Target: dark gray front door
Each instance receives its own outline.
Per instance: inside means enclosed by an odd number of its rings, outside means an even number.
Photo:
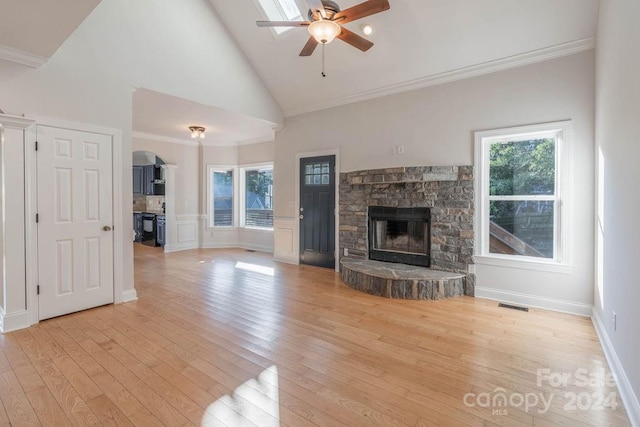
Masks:
[[[330,268],[335,268],[335,155],[309,158],[301,158],[300,163],[300,262],[304,264]]]

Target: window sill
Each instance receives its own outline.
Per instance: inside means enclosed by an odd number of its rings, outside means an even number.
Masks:
[[[486,265],[510,268],[522,269],[556,273],[565,274],[572,274],[574,270],[572,265],[558,263],[551,261],[541,261],[529,259],[515,259],[511,257],[505,257],[490,255],[474,255],[473,258],[476,265]]]
[[[241,229],[255,231],[269,232],[273,232],[273,227],[262,227],[246,226],[242,226]]]

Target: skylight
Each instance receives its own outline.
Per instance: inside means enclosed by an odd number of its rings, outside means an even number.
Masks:
[[[295,0],[257,0],[260,5],[266,14],[269,20],[276,21],[303,21],[302,14]],[[280,34],[294,27],[274,27],[276,34]]]

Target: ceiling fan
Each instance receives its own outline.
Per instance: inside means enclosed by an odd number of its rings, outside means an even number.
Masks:
[[[300,56],[310,56],[318,44],[326,44],[338,38],[362,51],[366,51],[373,46],[372,42],[346,29],[341,25],[390,9],[389,0],[369,0],[345,10],[341,11],[339,6],[333,1],[327,0],[308,0],[310,7],[308,15],[309,21],[257,21],[256,24],[260,27],[307,27],[310,34],[309,39],[300,53]]]

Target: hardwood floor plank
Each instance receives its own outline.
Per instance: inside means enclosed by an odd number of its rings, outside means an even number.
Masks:
[[[0,426],[5,427],[7,427],[11,425],[3,403],[1,399],[0,400]]]
[[[10,423],[10,425],[31,426],[39,426],[40,423],[29,401],[23,391],[16,376],[12,371],[0,373],[0,399]]]
[[[159,249],[134,244],[137,302],[106,306],[44,321],[32,328],[0,336],[0,375],[5,375],[0,393],[0,426],[29,413],[34,425],[76,425],[98,423],[103,425],[170,426],[222,425],[339,426],[621,426],[630,425],[624,409],[566,411],[567,393],[618,392],[614,387],[585,386],[573,380],[559,387],[539,379],[539,369],[572,375],[580,368],[592,373],[608,367],[590,319],[537,309],[525,313],[499,308],[494,301],[463,297],[440,301],[393,300],[364,294],[345,286],[333,270],[272,262],[271,255],[234,249],[194,250],[165,254]],[[465,402],[465,396],[493,396],[497,393],[512,395],[539,394],[551,398],[548,408],[539,402],[528,410],[513,404],[500,414],[491,407]],[[273,269],[273,275],[239,268],[239,262]]]
[[[18,331],[18,340],[40,376],[70,421],[72,425],[83,426],[88,426],[99,425],[99,421],[87,406],[85,402],[62,372],[57,367],[48,356],[35,338],[31,333],[32,328],[26,330]]]
[[[153,389],[148,386],[133,373],[111,355],[103,348],[91,339],[87,339],[79,343],[96,361],[133,395],[155,416],[167,425],[182,425],[187,421],[186,417],[181,414],[169,404]],[[108,341],[103,343],[107,345]]]
[[[105,396],[111,400],[121,412],[125,414],[134,425],[139,426],[160,426],[165,425],[147,409],[140,402],[137,398],[133,395],[120,383],[112,376],[105,371],[92,377],[94,381],[103,391]]]
[[[104,395],[100,395],[86,402],[87,404],[100,420],[104,426],[132,426],[134,425],[128,418],[109,398]]]
[[[27,393],[31,391],[46,386],[29,359],[15,339],[15,337],[11,336],[6,341],[7,344],[4,350],[14,372],[20,383],[23,390]]]
[[[28,399],[43,426],[49,426],[54,427],[70,425],[72,424],[56,400],[47,387],[43,385],[26,393]]]

